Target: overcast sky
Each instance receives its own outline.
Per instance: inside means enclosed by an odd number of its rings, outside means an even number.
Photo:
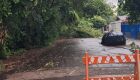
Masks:
[[[109,3],[113,3],[112,4],[117,6],[118,0],[106,0],[108,4]]]
[[[108,4],[112,7],[113,11],[116,11],[118,7],[118,0],[106,0]],[[115,15],[117,15],[117,12],[114,12]]]

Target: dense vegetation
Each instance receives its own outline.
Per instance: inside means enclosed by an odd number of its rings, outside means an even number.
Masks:
[[[119,0],[120,2],[120,7],[121,7],[123,11],[127,12],[129,17],[129,21],[132,23],[139,23],[140,21],[140,0]]]
[[[61,36],[64,37],[97,37],[101,35],[101,31],[98,29],[100,29],[109,23],[113,18],[113,12],[111,8],[106,4],[104,0],[0,0],[0,51],[0,57],[2,57],[11,54],[11,51],[13,51],[21,49],[28,49],[38,47],[46,46],[50,44],[53,41]]]

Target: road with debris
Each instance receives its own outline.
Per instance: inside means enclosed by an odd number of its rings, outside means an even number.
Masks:
[[[68,39],[58,40],[50,49],[46,50],[43,51],[38,60],[30,62],[31,63],[26,64],[25,68],[26,67],[29,65],[31,65],[30,67],[40,65],[40,67],[36,68],[33,70],[28,70],[19,72],[7,75],[7,79],[5,80],[81,80],[84,78],[85,74],[85,67],[82,62],[82,57],[83,57],[85,52],[88,51],[89,53],[89,55],[99,56],[100,55],[114,55],[127,54],[131,54],[133,53],[129,51],[130,46],[128,45],[133,41],[129,40],[128,39],[127,44],[126,46],[122,46],[110,47],[104,46],[100,44],[101,40],[102,39],[92,38],[77,38],[75,39]],[[133,64],[108,64],[110,65],[104,64],[101,65],[91,65],[90,68],[90,74],[91,76],[100,75],[112,75],[129,74],[131,73],[132,75],[134,66]],[[23,67],[18,68],[21,69],[23,69]],[[32,65],[30,64],[34,63],[34,65]]]

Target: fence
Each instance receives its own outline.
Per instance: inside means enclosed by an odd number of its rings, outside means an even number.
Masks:
[[[140,24],[131,24],[133,25],[129,24],[122,24],[121,27],[121,31],[128,37],[135,39],[140,39]]]
[[[82,58],[84,65],[85,63],[86,69],[85,74],[86,72],[85,80],[140,80],[140,52],[139,50],[135,50],[135,53],[130,55],[126,54],[127,55],[123,55],[107,56],[89,56],[87,52],[86,52],[84,57]],[[122,64],[126,63],[130,64],[134,64],[135,66],[134,74],[126,75],[119,75],[121,76],[117,75],[110,75],[98,76],[90,77],[89,74],[89,65],[96,64],[114,64],[116,63]]]

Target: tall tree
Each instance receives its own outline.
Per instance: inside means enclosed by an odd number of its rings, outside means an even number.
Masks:
[[[120,5],[123,6],[123,10],[127,11],[129,14],[129,21],[132,23],[139,23],[140,21],[140,0],[120,0]]]
[[[96,16],[96,15],[100,16],[108,21],[110,21],[111,20],[113,15],[113,11],[109,5],[104,1],[106,0],[89,0],[85,3],[83,11],[84,9],[84,12],[83,12],[85,16],[90,18]]]
[[[73,34],[76,26],[78,25],[80,20],[78,19],[85,17],[85,16],[89,18],[90,17],[99,16],[103,17],[103,19],[102,19],[99,17],[95,18],[96,20],[93,19],[94,22],[95,20],[98,24],[99,21],[104,22],[104,19],[105,17],[105,20],[110,20],[110,14],[112,17],[112,11],[108,5],[104,3],[104,0],[0,0],[0,23],[2,26],[0,25],[0,30],[1,28],[1,27],[5,29],[6,31],[1,30],[7,35],[4,45],[2,45],[0,44],[1,49],[0,52],[1,53],[5,52],[6,49],[13,50],[13,51],[22,48],[30,48],[39,47],[43,46],[48,45],[54,40],[58,37],[65,33],[69,34]]]

